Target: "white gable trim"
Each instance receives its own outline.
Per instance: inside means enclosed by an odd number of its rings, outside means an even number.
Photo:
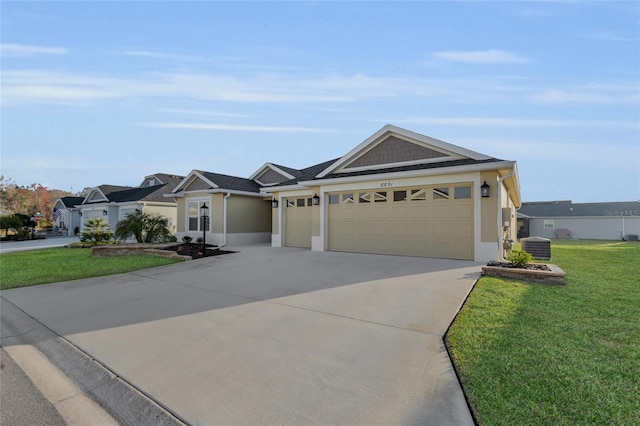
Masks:
[[[183,187],[187,187],[190,184],[196,179],[200,179],[202,180],[214,188],[219,188],[219,186],[210,180],[205,177],[200,171],[196,170],[192,170],[174,189],[172,192],[174,194],[179,192]]]
[[[295,179],[295,176],[291,175],[280,168],[271,163],[267,162],[265,164],[249,177],[249,179],[259,183],[264,186],[268,185],[258,180],[257,181],[257,177],[261,175],[266,171],[270,169],[281,175],[289,180]]]
[[[82,204],[87,204],[91,202],[94,195],[95,194],[99,194],[101,199],[102,200],[94,200],[94,202],[101,201],[108,202],[109,200],[108,199],[102,191],[98,188],[93,188],[85,198]]]
[[[451,157],[442,157],[435,159],[430,159],[399,163],[388,164],[383,167],[379,165],[360,168],[349,168],[348,172],[362,170],[374,170],[401,165],[421,164],[442,161],[448,161],[452,159],[467,158],[478,160],[486,160],[491,158],[491,157],[436,139],[388,124],[379,130],[326,169],[316,176],[323,177],[329,174],[343,170],[345,166],[367,152],[391,135],[396,135],[403,139],[408,139],[417,143],[427,145],[431,148],[450,156]]]

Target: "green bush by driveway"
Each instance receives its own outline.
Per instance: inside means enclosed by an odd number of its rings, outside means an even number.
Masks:
[[[567,272],[567,286],[550,286],[483,277],[477,284],[446,337],[446,343],[478,421],[487,425],[541,424],[566,425],[586,424],[609,425],[640,424],[640,299],[640,243],[580,241],[552,241],[553,261]]]
[[[0,254],[0,290],[19,287],[115,274],[169,264],[177,262],[177,260],[145,255],[141,255],[114,257],[92,257],[90,248],[52,248]]]

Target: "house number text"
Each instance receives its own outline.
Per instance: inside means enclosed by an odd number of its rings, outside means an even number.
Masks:
[[[391,182],[382,182],[380,185],[380,187],[392,187],[393,185],[393,183]]]

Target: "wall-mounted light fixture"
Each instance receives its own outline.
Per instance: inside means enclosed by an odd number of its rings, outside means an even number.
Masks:
[[[278,199],[274,198],[273,197],[271,204],[272,204],[272,208],[278,208],[279,204]]]
[[[136,208],[135,211],[136,213],[140,213],[142,211],[140,209]]]
[[[313,198],[312,196],[312,204],[315,205],[319,205],[320,203],[320,198],[317,194],[314,194]]]
[[[105,208],[105,210],[103,210],[102,214],[106,216],[107,214],[108,216],[108,212]]]
[[[79,215],[81,218],[83,215],[83,214],[80,210]]]
[[[490,187],[485,180],[482,186],[481,184],[480,190],[481,188],[481,197],[486,198],[486,197],[490,197]]]

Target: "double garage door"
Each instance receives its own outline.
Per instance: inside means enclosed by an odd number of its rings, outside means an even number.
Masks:
[[[328,249],[334,251],[357,252],[462,259],[473,259],[473,198],[472,184],[463,184],[400,188],[388,188],[372,191],[360,191],[333,193],[329,195],[328,216]]]

